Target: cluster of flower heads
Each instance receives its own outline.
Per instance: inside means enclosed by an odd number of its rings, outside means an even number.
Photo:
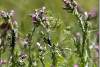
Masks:
[[[18,37],[18,24],[15,18],[16,13],[15,12],[14,10],[8,11],[2,11],[4,10],[0,11],[0,16],[3,21],[2,20],[2,24],[0,24],[0,29],[4,31],[2,34],[7,33],[7,31],[12,30],[14,30],[15,34],[15,37]],[[1,34],[1,36],[2,36],[2,35]],[[5,36],[5,35],[4,34],[4,36]]]
[[[43,7],[39,9],[35,9],[34,12],[31,16],[32,16],[32,20],[33,24],[34,24],[38,23],[42,21],[42,22],[47,20],[46,14],[45,9],[46,11],[46,7]]]
[[[18,26],[16,20],[14,16],[15,16],[15,11],[13,10],[9,11],[11,12],[1,11],[0,12],[0,17],[4,20],[2,24],[0,26],[1,29],[11,29],[16,27],[17,29]]]
[[[86,16],[86,20],[89,20],[95,18],[97,16],[97,12],[96,9],[93,9],[89,12],[84,12],[84,10],[79,6],[81,5],[77,4],[78,3],[74,0],[64,0],[65,7],[64,8],[64,9],[71,10],[73,13],[73,11],[77,11],[78,13]]]
[[[13,10],[9,11],[11,12],[1,11],[0,12],[0,16],[5,20],[7,20],[11,18],[12,16],[13,18],[15,14],[15,11]],[[13,19],[14,22],[14,17]]]

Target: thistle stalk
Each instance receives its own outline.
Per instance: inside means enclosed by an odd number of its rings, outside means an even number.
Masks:
[[[77,49],[77,54],[79,55],[80,61],[80,65],[81,67],[85,67],[89,62],[90,53],[88,52],[90,52],[89,45],[88,32],[88,26],[89,28],[88,23],[88,19],[91,18],[95,17],[96,15],[96,13],[93,14],[95,15],[88,15],[91,13],[84,12],[80,6],[79,6],[75,0],[64,0],[65,6],[65,8],[63,9],[70,10],[71,13],[75,13],[73,14],[77,17],[79,25],[81,29],[82,35],[82,41],[77,42],[75,41],[74,40],[75,44],[75,45]]]
[[[11,55],[12,55],[11,59],[11,63],[12,63],[11,67],[15,67],[15,58],[13,57],[15,57],[14,53],[15,43],[15,33],[13,29],[11,31],[12,36],[11,37],[11,46],[10,44],[11,48]]]

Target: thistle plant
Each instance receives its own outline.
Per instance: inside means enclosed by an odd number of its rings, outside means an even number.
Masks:
[[[28,60],[29,62],[28,67],[31,67],[32,66],[32,62],[31,53],[31,48],[32,38],[32,34],[28,33],[26,37],[26,39],[28,40],[24,41],[28,43],[24,45],[28,45]],[[33,31],[32,30],[32,32],[33,32]]]
[[[40,10],[36,10],[31,14],[33,26],[32,31],[28,39],[29,39],[30,42],[27,43],[30,45],[32,44],[32,39],[33,33],[34,33],[36,28],[43,22],[41,21],[45,21],[44,17],[43,19],[45,7],[41,8]],[[29,46],[29,67],[31,67],[32,63],[31,58],[32,58],[30,53],[31,49],[31,46]]]
[[[0,48],[4,48],[5,50],[6,42],[5,41],[7,36],[7,32],[11,29],[11,26],[9,22],[9,16],[7,12],[3,11],[0,12],[0,17],[2,18],[3,22],[0,26],[1,32],[0,39],[1,37],[1,43]]]
[[[37,43],[38,46],[39,58],[41,62],[43,67],[45,67],[44,59],[43,58],[45,57],[43,57],[45,53],[44,50],[40,49],[43,48],[45,48],[39,44],[41,44],[42,43],[38,43],[42,41],[43,42],[46,44],[47,44],[47,46],[50,50],[52,63],[51,66],[56,67],[57,66],[57,62],[56,53],[57,55],[56,48],[57,48],[53,42],[52,44],[51,35],[51,31],[55,29],[57,25],[58,26],[60,24],[57,24],[57,20],[53,21],[55,19],[53,17],[49,17],[47,10],[46,12],[46,7],[42,7],[42,8],[35,10],[31,16],[32,18],[33,26],[33,30],[37,30],[35,29],[40,26],[44,29],[38,32],[42,34],[40,36],[42,37],[39,38],[39,42],[37,42],[38,44]]]
[[[13,14],[14,14],[14,11],[11,11],[11,12],[2,11],[0,12],[0,15],[2,17],[3,20],[3,23],[0,25],[0,28],[2,30],[1,39],[2,42],[1,42],[1,46],[6,47],[9,46],[10,49],[10,53],[11,54],[10,57],[11,57],[11,65],[12,67],[15,66],[15,59],[14,59],[15,55],[14,55],[15,44],[16,44],[16,35],[15,34],[16,34],[16,32],[15,29],[18,29],[13,26],[18,26],[14,24],[18,22],[15,22],[15,20],[11,21],[13,19],[15,18],[13,17],[14,15]],[[10,39],[7,41],[7,39]],[[4,50],[5,48],[3,48]],[[9,43],[9,44],[6,44]],[[10,41],[8,42],[8,41]],[[1,47],[0,47],[1,48]],[[9,60],[8,61],[9,61]]]
[[[96,17],[96,11],[95,10],[90,12],[86,12],[82,10],[82,9],[79,5],[75,0],[64,0],[65,7],[63,8],[70,12],[74,14],[76,17],[78,21],[79,25],[81,29],[81,32],[83,33],[77,33],[75,37],[75,41],[73,42],[76,44],[74,44],[77,50],[77,53],[80,58],[80,64],[79,62],[80,66],[80,67],[84,67],[89,66],[90,53],[89,44],[89,38],[88,34],[89,28],[89,22],[87,22],[91,19]]]
[[[75,32],[71,31],[71,26],[66,27],[62,27],[66,25],[65,24],[61,22],[64,22],[58,18],[55,18],[55,16],[51,14],[54,14],[45,8],[47,7],[44,6],[38,9],[32,10],[34,11],[30,14],[29,15],[32,20],[32,26],[31,31],[27,32],[25,35],[21,33],[22,31],[19,31],[18,28],[18,24],[16,20],[16,14],[14,10],[8,11],[0,11],[0,32],[0,67],[6,67],[4,66],[11,67],[66,67],[68,64],[68,67],[72,66],[73,67],[92,67],[92,65],[94,65],[93,67],[95,67],[95,65],[97,62],[94,63],[93,61],[97,61],[97,60],[99,57],[99,34],[98,32],[95,41],[92,42],[94,42],[91,46],[91,41],[93,41],[89,38],[91,38],[90,20],[96,18],[97,14],[96,9],[91,10],[90,12],[84,11],[78,3],[74,0],[65,0],[63,1],[65,5],[64,9],[70,13],[71,13],[74,15],[80,29],[80,32]],[[96,55],[96,57],[92,56],[92,52],[94,54],[92,51],[94,48]],[[70,41],[69,37],[72,37]],[[7,58],[7,60],[6,61],[5,55]],[[74,47],[71,46],[74,45]],[[1,56],[3,56],[5,57],[1,57]],[[18,33],[20,32],[20,34]]]

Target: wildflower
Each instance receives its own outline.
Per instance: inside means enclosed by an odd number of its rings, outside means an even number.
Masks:
[[[40,22],[44,20],[44,18],[45,14],[44,16],[46,7],[42,7],[42,8],[37,10],[37,8],[32,15],[32,22],[35,23]]]
[[[10,18],[10,21],[14,28],[17,28],[18,26],[17,22],[15,18],[15,11],[13,10],[11,10],[9,14]]]
[[[96,9],[92,9],[89,13],[88,11],[88,20],[95,18],[97,16],[97,12]]]
[[[6,18],[8,13],[6,13],[6,12],[2,10],[1,12],[0,10],[0,15],[2,18]]]
[[[32,14],[32,20],[33,24],[39,21],[38,20],[36,17],[36,14]]]
[[[15,18],[15,14],[16,14],[14,10],[11,10],[9,14],[10,18],[10,21],[9,21],[11,25],[13,30],[14,30],[16,38],[17,36],[18,38],[18,24]]]
[[[70,0],[64,0],[65,7],[63,8],[66,9],[71,9],[69,10],[73,9],[72,5]]]
[[[66,5],[70,3],[72,1],[68,0],[64,0],[64,2]]]
[[[7,31],[11,29],[12,29],[11,24],[9,22],[10,17],[8,12],[2,11],[1,12],[0,16],[2,17],[4,21],[0,26],[0,28],[6,32]]]
[[[0,65],[5,64],[6,64],[6,60],[4,60],[0,59]]]
[[[78,64],[74,64],[74,67],[78,67]]]

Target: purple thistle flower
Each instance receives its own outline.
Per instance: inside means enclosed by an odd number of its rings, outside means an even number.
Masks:
[[[74,67],[78,67],[78,64],[74,64]]]
[[[69,0],[63,0],[64,3],[66,8],[69,7],[71,6],[68,4],[71,4],[71,1]]]
[[[35,23],[38,21],[35,14],[32,14],[32,22]]]
[[[97,16],[97,12],[95,8],[94,8],[89,12],[88,13],[88,20],[95,18]]]
[[[33,24],[39,24],[39,22],[44,21],[48,20],[47,19],[45,15],[46,13],[45,14],[46,7],[43,7],[37,10],[35,10],[33,14],[31,14]]]
[[[65,4],[69,4],[70,2],[70,0],[63,0]]]

